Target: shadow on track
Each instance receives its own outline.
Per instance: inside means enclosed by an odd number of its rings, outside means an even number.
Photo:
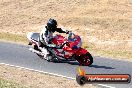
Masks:
[[[88,66],[90,67],[99,68],[110,69],[114,69],[116,68],[105,66],[93,65]]]
[[[94,65],[93,64],[89,66],[84,66],[84,67],[97,68],[110,69],[115,69],[115,68],[107,66],[104,66]],[[81,65],[77,62],[75,61],[61,61],[57,62],[52,62],[55,63],[67,63],[71,65],[76,65],[80,66]]]
[[[80,66],[79,62],[68,62],[68,64],[75,65],[76,65]]]
[[[60,61],[56,62],[52,62],[55,63],[67,63],[73,65],[79,65],[77,66],[81,65],[77,62],[75,61]]]
[[[105,66],[93,65],[89,65],[91,66],[87,66],[90,67],[98,68],[111,69],[116,69],[112,67]],[[78,65],[79,67],[79,63],[77,62],[68,62],[68,64],[74,65]],[[85,65],[85,67],[86,67],[86,66]]]

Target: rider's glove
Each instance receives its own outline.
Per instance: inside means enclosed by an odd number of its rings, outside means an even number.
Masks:
[[[69,34],[70,31],[66,30],[66,34]]]

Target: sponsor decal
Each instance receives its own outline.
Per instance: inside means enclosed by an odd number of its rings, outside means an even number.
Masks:
[[[76,80],[79,85],[82,85],[86,83],[130,83],[131,79],[131,76],[128,74],[86,74],[85,70],[83,68],[79,67],[78,70],[78,74],[76,76]]]

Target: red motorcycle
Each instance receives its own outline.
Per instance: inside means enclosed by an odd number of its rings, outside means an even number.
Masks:
[[[73,34],[75,33],[70,32],[68,36],[69,37],[65,37],[57,34],[57,35],[53,37],[49,45],[51,45],[53,44],[53,45],[52,49],[51,46],[49,47],[45,47],[49,52],[49,54],[47,58],[56,58],[57,61],[75,61],[77,60],[80,64],[81,65],[88,66],[92,64],[93,63],[93,59],[92,55],[86,50],[87,49],[81,48],[82,42],[80,36]],[[40,49],[39,48],[38,43],[39,33],[29,33],[27,36],[27,37],[29,40],[29,45],[33,45],[35,47],[32,49],[30,48],[31,51],[35,53],[40,57],[42,58],[44,57],[44,53],[46,52],[44,52]],[[54,47],[54,45],[60,46],[62,48],[58,48]]]

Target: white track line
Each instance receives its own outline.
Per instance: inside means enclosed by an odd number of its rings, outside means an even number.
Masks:
[[[72,79],[75,80],[75,78],[65,76],[54,73],[52,73],[41,71],[33,69],[28,68],[15,65],[8,64],[4,63],[0,63],[1,65],[5,65],[18,68],[23,69],[29,70],[32,71],[38,72],[46,74],[52,75],[64,78]]]
[[[51,73],[37,70],[28,68],[15,65],[8,64],[4,63],[0,63],[0,65],[4,65],[18,68],[23,69],[24,69],[28,70],[42,73],[51,75],[60,77],[74,80],[77,78],[69,77],[65,76],[54,73]],[[102,84],[97,84],[97,85],[107,88],[116,88],[114,87]]]
[[[100,86],[102,86],[108,88],[117,88],[115,87],[114,87],[102,84],[97,84]]]

